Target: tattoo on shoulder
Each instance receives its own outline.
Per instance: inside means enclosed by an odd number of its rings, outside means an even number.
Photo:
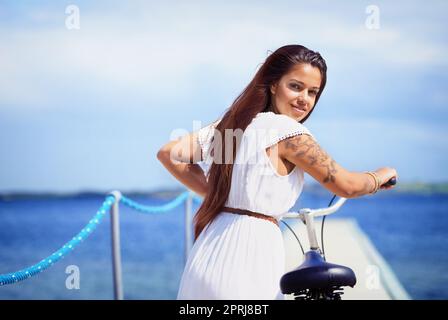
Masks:
[[[305,158],[309,161],[310,165],[316,165],[325,168],[326,172],[326,175],[323,181],[324,183],[331,182],[335,183],[335,175],[337,172],[335,165],[335,161],[310,137],[310,139],[308,135],[298,135],[292,137],[285,140],[285,148],[291,150],[294,154],[295,157],[301,158]]]

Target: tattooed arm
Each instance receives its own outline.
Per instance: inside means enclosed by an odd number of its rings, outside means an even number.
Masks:
[[[278,143],[278,151],[281,158],[285,159],[299,167],[309,174],[327,189],[338,196],[346,198],[355,198],[369,193],[373,191],[375,187],[375,182],[372,177],[364,173],[351,172],[343,168],[328,155],[310,135],[302,134],[283,140]]]

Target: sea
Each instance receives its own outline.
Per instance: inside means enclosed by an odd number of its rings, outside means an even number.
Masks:
[[[354,199],[348,199],[341,209],[326,219],[354,218],[387,262],[412,299],[425,300],[434,300],[448,299],[448,194],[438,193],[396,192],[392,190]],[[66,196],[4,196],[0,197],[0,274],[14,272],[35,264],[59,249],[83,228],[95,214],[105,199],[106,194],[81,194]],[[175,299],[185,261],[185,204],[165,212],[148,214],[120,205],[120,230],[124,299],[149,299],[166,300]],[[36,276],[16,283],[0,286],[0,299],[6,300],[27,299],[39,300],[80,299],[110,300],[114,298],[111,251],[110,220],[107,216],[92,234],[64,258]],[[303,208],[319,208],[328,206],[332,196],[329,192],[302,192],[302,194],[292,210]],[[144,205],[159,206],[170,202],[174,196],[152,194],[124,194],[129,198]],[[193,202],[193,213],[199,208],[199,203]],[[76,269],[76,285],[71,281]]]

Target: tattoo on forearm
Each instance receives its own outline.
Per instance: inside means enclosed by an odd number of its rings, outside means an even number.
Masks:
[[[338,172],[335,166],[336,162],[322,149],[311,139],[306,139],[301,135],[297,135],[286,140],[285,147],[293,151],[295,157],[303,157],[308,159],[311,165],[317,165],[326,169],[326,175],[322,183],[333,182],[333,184],[336,180],[335,175]]]

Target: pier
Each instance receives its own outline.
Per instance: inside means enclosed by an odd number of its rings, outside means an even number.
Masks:
[[[326,258],[328,262],[343,265],[351,268],[355,273],[357,278],[357,282],[354,288],[348,287],[344,288],[343,300],[407,300],[412,299],[403,287],[385,259],[381,255],[367,236],[354,219],[339,219],[333,218],[325,220],[324,233],[324,243]],[[289,229],[285,228],[283,234],[286,256],[286,273],[296,268],[301,264],[302,258],[302,253],[297,241]],[[302,222],[298,220],[285,220],[298,236],[306,252],[309,248],[306,235],[306,228]],[[320,227],[321,219],[316,220],[316,230],[318,233],[320,243]],[[287,295],[285,299],[292,299],[292,295]]]

